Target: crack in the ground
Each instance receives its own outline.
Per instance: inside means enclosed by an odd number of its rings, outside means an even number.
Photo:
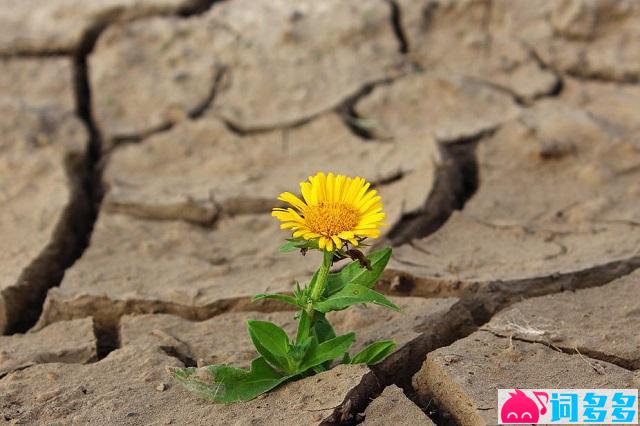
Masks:
[[[65,166],[71,191],[71,197],[49,243],[22,273],[18,280],[19,284],[7,290],[7,299],[11,300],[10,311],[4,313],[8,319],[6,334],[11,334],[28,330],[35,325],[42,312],[48,290],[59,285],[63,278],[65,271],[75,263],[88,247],[94,224],[97,218],[103,194],[101,177],[102,163],[102,137],[94,119],[92,111],[91,91],[87,59],[94,49],[99,37],[109,25],[117,21],[126,13],[126,9],[119,8],[104,13],[85,31],[77,48],[71,52],[19,52],[9,56],[14,57],[28,56],[32,57],[71,56],[73,67],[73,86],[76,114],[87,130],[89,138],[84,155],[69,154],[65,160]],[[194,0],[179,11],[179,16],[189,16],[206,11],[219,0]],[[206,108],[207,103],[194,112],[200,115]],[[149,17],[143,16],[136,19]]]
[[[541,68],[548,70],[556,75],[556,77],[561,79],[562,76],[568,76],[579,81],[593,82],[612,83],[623,85],[638,85],[640,82],[640,74],[636,73],[629,73],[621,77],[612,76],[597,70],[587,70],[586,67],[575,66],[564,70],[560,70],[543,60],[536,48],[527,42],[522,40],[522,44],[529,52],[531,56]]]
[[[561,95],[565,85],[562,73],[551,67],[543,60],[535,49],[531,45],[524,41],[521,41],[521,44],[527,52],[530,58],[536,63],[540,70],[547,71],[553,74],[556,80],[556,84],[551,89],[548,93],[541,93],[533,97],[534,102],[540,99],[548,97],[557,97]]]
[[[533,47],[523,41],[519,41],[529,56],[536,64],[540,70],[549,72],[554,75],[555,83],[547,90],[541,91],[528,97],[517,93],[513,88],[493,82],[490,80],[478,77],[469,76],[465,76],[465,79],[492,89],[510,96],[517,105],[524,107],[530,107],[538,101],[542,99],[556,97],[560,96],[564,88],[564,81],[560,72],[550,67],[542,60]]]
[[[596,361],[603,361],[612,364],[629,371],[637,371],[640,367],[640,362],[634,362],[599,351],[593,350],[587,348],[574,346],[574,347],[559,346],[550,341],[528,339],[523,337],[516,336],[511,334],[499,332],[489,327],[481,327],[479,330],[488,332],[497,337],[508,339],[530,344],[538,344],[546,346],[558,352],[569,355],[578,356],[584,359],[587,364],[599,374],[603,374],[598,368]],[[587,361],[594,361],[594,364]]]
[[[400,53],[405,54],[409,52],[410,48],[409,42],[402,24],[402,10],[398,4],[396,0],[384,0],[389,4],[391,11],[390,19],[394,34],[398,42],[398,48]]]
[[[366,408],[374,397],[380,394],[384,386],[381,385],[377,376],[374,372],[370,372],[362,378],[360,383],[348,392],[342,403],[336,407],[331,415],[321,421],[320,426],[343,426],[354,425],[359,423],[358,413],[362,413]]]
[[[219,66],[214,69],[212,76],[212,81],[209,93],[205,99],[201,103],[190,110],[187,115],[188,120],[196,120],[203,116],[213,103],[218,92],[223,84],[228,68],[224,66]],[[134,143],[139,143],[152,136],[169,131],[178,123],[174,122],[166,122],[154,128],[138,133],[130,135],[119,135],[112,138],[113,145],[111,149],[112,150],[123,144]],[[226,121],[222,120],[228,129],[234,133],[240,134],[240,131],[236,129]]]
[[[470,312],[463,301],[459,301],[446,315],[437,321],[429,323],[425,329],[421,330],[422,334],[401,348],[382,362],[371,367],[384,387],[394,384],[401,388],[409,400],[415,404],[430,418],[437,424],[450,426],[454,424],[439,422],[444,417],[437,406],[435,401],[431,401],[428,406],[424,406],[413,387],[412,378],[421,368],[428,354],[437,349],[451,345],[456,341],[465,338],[477,330],[479,325],[471,316]]]
[[[442,161],[437,169],[434,186],[424,205],[420,210],[403,215],[401,219],[389,232],[388,240],[395,246],[410,242],[413,239],[423,238],[437,231],[448,219],[455,210],[461,210],[476,191],[479,185],[478,168],[475,152],[477,145],[482,139],[491,135],[498,127],[486,129],[472,135],[459,138],[455,140],[437,141],[441,153]]]
[[[165,345],[159,347],[165,354],[172,357],[177,359],[184,364],[185,367],[197,367],[197,362],[193,355],[189,352],[179,350],[176,346],[169,346]]]
[[[101,195],[97,165],[100,159],[100,136],[91,118],[89,89],[86,64],[86,54],[82,52],[72,58],[73,68],[73,86],[76,114],[87,130],[89,138],[84,155],[70,153],[65,160],[65,167],[71,192],[70,199],[48,245],[31,263],[23,272],[19,278],[19,285],[8,290],[7,299],[11,301],[6,313],[8,323],[6,333],[24,332],[34,325],[41,313],[48,290],[60,284],[66,270],[73,265],[87,247],[96,217]],[[59,56],[48,53],[41,55],[12,55],[15,56]]]
[[[549,90],[540,92],[530,97],[527,97],[519,94],[513,89],[507,86],[501,85],[485,79],[469,76],[465,76],[465,79],[477,84],[482,85],[510,96],[517,105],[524,107],[530,107],[538,101],[542,99],[556,97],[560,96],[564,87],[564,83],[561,77],[554,72],[554,75],[556,80],[553,86]]]
[[[570,291],[581,288],[586,288],[602,286],[608,284],[614,280],[629,274],[640,267],[640,258],[633,262],[618,264],[616,263],[605,265],[603,269],[612,269],[608,271],[600,271],[605,275],[594,277],[589,274],[598,275],[599,268],[595,268],[570,274],[574,276],[569,281],[580,282],[577,286],[561,286],[550,291],[537,292],[536,294],[522,295],[518,298],[498,305],[487,311],[486,298],[476,294],[468,295],[461,295],[460,307],[466,310],[472,314],[472,326],[450,342],[432,349],[432,350],[449,345],[468,336],[476,330],[484,330],[498,337],[507,338],[533,344],[541,344],[563,353],[574,356],[579,356],[595,371],[599,374],[603,374],[596,361],[601,361],[609,363],[630,371],[637,371],[640,367],[637,362],[622,359],[613,355],[582,347],[565,347],[556,345],[551,342],[538,341],[513,336],[505,333],[501,333],[487,327],[487,323],[493,316],[506,309],[513,303],[542,295]],[[406,395],[428,415],[434,423],[440,426],[456,426],[457,424],[454,418],[445,410],[440,409],[436,400],[431,399],[427,405],[423,405],[409,387],[404,389]],[[410,294],[411,282],[403,284],[403,293],[407,296],[430,297],[450,297],[452,294],[442,295],[424,295]],[[501,282],[506,289],[516,284],[505,282]],[[541,283],[549,279],[558,277],[540,278]],[[397,296],[397,291],[385,292]],[[422,358],[420,364],[426,359],[427,351]],[[584,284],[583,280],[589,280],[588,284]]]
[[[630,85],[637,86],[640,82],[640,75],[634,74],[630,74],[620,77],[611,76],[598,71],[593,71],[589,72],[581,68],[569,68],[563,73],[577,80],[582,81],[592,82],[613,83],[621,85]]]
[[[83,61],[86,71],[86,59],[93,51],[99,38],[109,26],[121,20],[126,14],[126,9],[115,11],[96,20],[94,24],[85,31],[81,43],[75,56]],[[126,19],[129,22],[157,17],[169,17],[173,16],[187,19],[208,12],[214,5],[227,0],[193,0],[192,2],[184,5],[176,11],[166,11],[160,10],[153,13]],[[218,67],[213,71],[210,93],[200,104],[195,106],[187,115],[191,118],[198,118],[206,111],[213,102],[226,71],[225,67]],[[121,135],[113,138],[114,148],[119,143],[135,143],[155,134],[170,130],[175,123],[166,122],[155,128],[150,129],[142,133],[129,135]],[[91,83],[85,71],[85,82],[87,89]],[[93,127],[97,130],[97,124],[92,120]],[[87,108],[91,108],[90,100]]]
[[[457,297],[461,298],[466,306],[471,312],[476,324],[483,324],[499,311],[515,303],[529,298],[586,288],[599,287],[607,284],[616,279],[629,274],[640,267],[640,257],[635,257],[615,261],[585,269],[561,273],[555,272],[548,275],[528,278],[482,282],[473,280],[467,281],[460,279],[454,281],[443,278],[428,278],[416,277],[400,270],[389,270],[384,273],[380,283],[383,293],[395,296],[406,296],[430,298]]]
[[[505,333],[501,333],[487,326],[488,321],[498,313],[509,308],[511,302],[497,307],[491,312],[486,311],[485,303],[482,298],[471,296],[463,296],[459,304],[460,308],[472,313],[472,323],[467,329],[459,333],[458,337],[445,344],[435,347],[413,362],[419,361],[419,368],[429,352],[442,347],[448,346],[459,340],[463,339],[476,331],[481,330],[489,332],[497,337],[508,338],[530,344],[541,344],[562,353],[582,358],[597,374],[604,374],[596,361],[601,361],[609,363],[630,371],[637,371],[640,367],[639,363],[620,358],[613,355],[582,347],[567,347],[559,346],[551,342],[539,341],[518,337]],[[403,388],[406,396],[422,409],[431,419],[434,423],[440,426],[458,426],[457,422],[447,411],[440,408],[437,401],[432,399],[425,405],[416,395],[411,386]],[[640,259],[638,264],[626,272],[620,271],[612,277],[602,279],[597,284],[577,288],[595,287],[605,285],[618,278],[627,275],[640,266]],[[548,294],[575,290],[576,288],[565,288]],[[518,301],[540,296],[537,294],[520,298]]]
[[[9,322],[6,330],[9,334],[28,330],[35,324],[42,312],[44,303],[49,289],[58,286],[63,279],[65,271],[74,264],[88,246],[102,196],[99,167],[101,138],[91,116],[91,96],[87,76],[86,54],[82,53],[72,58],[73,66],[73,86],[76,114],[85,127],[89,137],[84,154],[69,154],[65,162],[68,184],[71,188],[71,197],[49,243],[36,259],[24,270],[19,279],[20,285],[9,289],[7,297],[11,302],[8,307],[12,310],[6,313]]]
[[[371,367],[385,387],[389,385],[394,384],[402,388],[411,399],[415,400],[414,392],[411,381],[413,376],[420,368],[428,353],[451,344],[456,341],[469,335],[477,329],[477,324],[474,323],[466,306],[461,301],[456,303],[443,317],[428,323],[424,328],[420,329],[420,335],[406,344],[380,363]]]
[[[228,0],[191,0],[191,2],[182,6],[177,10],[177,15],[184,18],[187,18],[198,15],[203,14],[210,10],[214,5],[214,4],[223,2]]]
[[[375,139],[363,128],[359,127],[358,119],[360,118],[355,111],[355,105],[364,97],[368,95],[377,87],[391,84],[396,81],[408,75],[408,72],[402,72],[395,76],[383,78],[371,81],[363,84],[353,92],[347,95],[334,106],[302,118],[290,123],[261,127],[252,127],[248,128],[232,121],[216,115],[216,118],[222,121],[227,127],[231,131],[240,136],[244,136],[265,133],[278,130],[287,130],[296,128],[302,126],[311,122],[319,117],[331,112],[338,114],[343,120],[347,128],[351,130],[356,136],[366,140],[370,140]]]
[[[390,85],[407,74],[393,78],[385,79],[372,82],[364,85],[357,91],[343,100],[334,110],[340,117],[347,128],[356,136],[366,141],[376,142],[381,141],[372,131],[366,118],[359,115],[356,109],[357,104],[364,98],[371,94],[377,87]]]
[[[120,328],[120,317],[113,323],[97,322],[95,315],[93,318],[93,330],[96,341],[97,360],[102,360],[111,352],[121,347]]]
[[[0,373],[0,380],[4,379],[7,376],[16,372],[22,371],[39,364],[28,364],[30,365],[26,365],[15,368],[9,371],[3,372],[5,373]],[[55,361],[58,362],[60,361]]]
[[[354,108],[358,101],[372,92],[376,87],[390,84],[408,74],[403,73],[398,76],[376,80],[362,85],[353,93],[348,95],[334,106],[291,122],[259,127],[245,127],[240,124],[218,114],[212,113],[211,117],[223,123],[227,130],[239,137],[243,137],[268,133],[276,131],[286,131],[298,128],[308,124],[322,116],[332,112],[338,114],[342,119],[346,127],[359,137],[366,140],[375,140],[362,123]],[[187,114],[188,120],[197,120],[203,117],[214,103],[216,94],[222,91],[232,70],[227,66],[222,66],[217,69],[212,79],[213,83],[209,94],[206,99]],[[117,149],[121,144],[134,143],[141,143],[149,137],[171,130],[177,123],[166,122],[156,127],[143,132],[127,135],[117,135],[112,138],[113,146],[110,150]]]
[[[292,311],[292,306],[276,301],[260,301],[252,302],[251,297],[240,297],[219,300],[208,305],[202,306],[189,305],[166,301],[141,299],[114,300],[106,296],[84,295],[69,301],[58,301],[53,298],[46,299],[44,311],[34,329],[41,329],[50,324],[61,321],[89,317],[93,317],[95,334],[98,341],[99,358],[102,359],[112,351],[120,347],[120,321],[123,316],[134,314],[170,314],[191,321],[204,321],[225,313],[241,311],[271,312]]]
[[[155,17],[173,17],[187,18],[205,13],[214,5],[228,0],[191,0],[177,8],[172,5],[153,7],[146,13],[136,14],[135,7],[115,6],[95,15],[90,23],[80,36],[78,45],[68,48],[50,49],[52,48],[14,50],[10,53],[0,53],[0,58],[13,57],[36,57],[45,58],[49,57],[84,56],[92,51],[97,40],[107,27],[118,22],[129,22],[147,19]]]
[[[65,270],[77,260],[87,246],[93,222],[94,210],[91,202],[90,187],[89,163],[86,156],[75,154],[69,154],[65,160],[65,166],[68,182],[71,188],[71,196],[49,242],[36,258],[25,268],[19,277],[17,285],[3,290],[3,296],[8,300],[5,314],[7,321],[6,334],[25,332],[35,324],[41,312],[43,303],[49,289],[60,284],[64,275]]]

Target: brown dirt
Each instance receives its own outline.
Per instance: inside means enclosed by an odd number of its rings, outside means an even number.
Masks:
[[[639,387],[640,359],[638,349],[640,238],[640,58],[635,41],[640,35],[640,3],[632,1],[532,0],[516,5],[511,0],[298,0],[111,0],[93,3],[74,0],[0,0],[0,236],[0,423],[15,424],[391,424],[493,424],[496,416],[496,387]],[[399,348],[380,366],[343,367],[283,387],[250,403],[219,407],[195,398],[172,383],[164,367],[223,362],[245,365],[254,356],[243,325],[246,318],[268,318],[294,331],[293,311],[279,303],[250,303],[255,292],[290,290],[294,280],[308,281],[319,258],[279,254],[276,248],[285,235],[269,215],[276,196],[320,169],[368,178],[384,198],[388,227],[376,245],[394,244],[393,259],[378,286],[404,308],[404,315],[362,307],[332,315],[338,330],[358,332],[357,348],[380,338],[395,338]]]

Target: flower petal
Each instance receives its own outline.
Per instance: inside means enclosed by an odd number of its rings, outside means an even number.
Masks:
[[[277,199],[288,203],[302,211],[307,207],[307,205],[295,195],[289,192],[283,192]]]

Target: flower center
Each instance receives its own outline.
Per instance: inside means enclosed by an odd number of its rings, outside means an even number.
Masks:
[[[339,203],[329,203],[321,202],[318,206],[312,206],[305,210],[305,219],[310,230],[324,236],[333,236],[345,231],[353,230],[358,223],[360,218],[359,211],[350,206]]]

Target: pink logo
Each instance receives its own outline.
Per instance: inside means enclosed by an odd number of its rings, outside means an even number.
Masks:
[[[547,410],[546,405],[549,399],[549,395],[545,392],[533,392],[533,393],[541,408],[539,409],[535,401],[524,394],[521,390],[515,389],[515,392],[509,392],[510,397],[503,405],[501,411],[501,419],[502,423],[513,424],[525,424],[538,423],[540,414],[544,415]],[[541,397],[545,397],[545,402],[541,402]]]

